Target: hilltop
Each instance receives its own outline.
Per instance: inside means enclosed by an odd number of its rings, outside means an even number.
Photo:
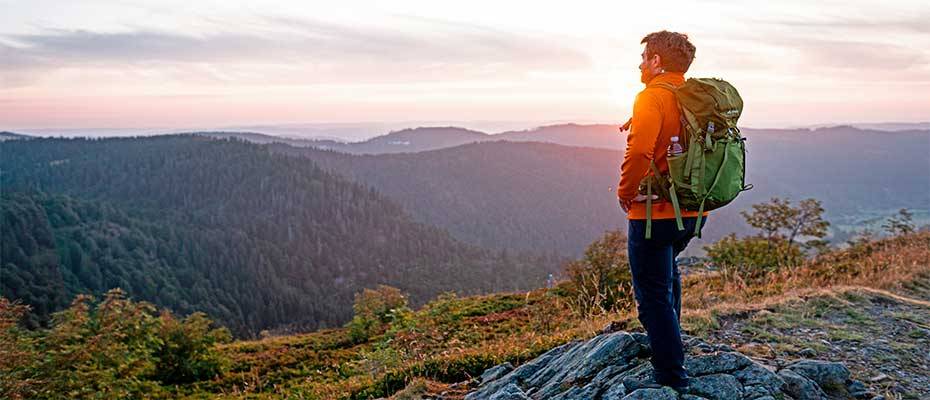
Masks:
[[[924,350],[930,341],[930,232],[923,231],[824,254],[797,268],[789,269],[752,284],[738,278],[711,272],[693,272],[684,278],[684,329],[694,337],[691,347],[695,355],[741,354],[757,365],[779,371],[799,361],[813,358],[847,367],[850,373],[840,389],[820,383],[826,393],[886,395],[890,398],[920,399],[930,395],[925,371],[930,359]],[[406,315],[363,343],[352,343],[345,328],[234,343],[221,347],[236,367],[219,378],[184,388],[182,392],[192,396],[224,393],[235,396],[358,399],[389,397],[393,399],[462,399],[482,383],[504,376],[512,367],[489,368],[507,363],[519,368],[555,348],[574,342],[601,341],[612,332],[639,330],[632,309],[582,319],[573,315],[560,286],[549,289],[471,297],[443,296]],[[572,387],[569,380],[561,390]]]
[[[751,276],[732,269],[689,269],[684,279],[683,326],[690,355],[686,362],[696,380],[684,396],[649,382],[648,345],[638,325],[629,292],[618,298],[617,307],[591,313],[579,313],[579,281],[570,279],[541,289],[476,296],[441,295],[412,310],[398,290],[385,287],[365,291],[355,299],[353,321],[344,327],[303,334],[230,342],[222,329],[212,329],[202,313],[182,319],[126,299],[121,291],[111,291],[98,306],[86,297],[79,297],[49,331],[24,332],[14,326],[20,307],[0,298],[0,349],[11,356],[0,359],[0,372],[13,380],[0,380],[0,394],[10,398],[59,398],[63,392],[76,397],[218,398],[391,399],[560,399],[629,400],[655,398],[672,400],[729,399],[867,399],[876,398],[923,399],[930,395],[926,373],[930,357],[925,350],[930,337],[930,230],[873,240],[860,240],[848,249],[828,251],[802,262]]]
[[[32,138],[32,136],[6,131],[0,131],[0,141],[13,140],[27,139]]]

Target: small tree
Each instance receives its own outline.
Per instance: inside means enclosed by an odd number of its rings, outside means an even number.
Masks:
[[[161,346],[156,350],[155,355],[157,359],[155,379],[168,384],[188,383],[212,378],[222,372],[227,366],[228,362],[219,352],[216,348],[216,344],[231,341],[231,336],[228,330],[224,328],[211,328],[212,322],[204,313],[195,313],[190,315],[182,320],[174,317],[170,312],[163,311],[160,318],[160,330]]]
[[[715,265],[729,272],[734,272],[743,278],[758,279],[783,266],[797,265],[804,260],[804,250],[816,249],[821,252],[827,245],[826,236],[829,223],[822,218],[824,210],[819,201],[815,199],[804,199],[794,208],[788,200],[775,197],[768,202],[752,205],[753,212],[741,212],[747,223],[758,230],[758,234],[744,238],[738,238],[734,235],[728,236],[713,244],[705,246],[708,256]],[[804,243],[797,243],[802,236],[808,238]]]
[[[570,262],[564,268],[569,281],[569,302],[575,312],[585,316],[613,311],[629,303],[632,289],[632,281],[627,254],[627,236],[619,231],[609,231],[602,237],[588,246],[582,259]]]
[[[393,318],[397,313],[408,309],[408,302],[407,298],[400,289],[386,285],[380,285],[375,289],[366,289],[356,294],[353,306],[354,317],[348,324],[350,338],[357,343],[363,342],[379,331],[383,330],[385,325],[391,322]]]
[[[897,214],[889,218],[882,226],[885,231],[891,235],[896,235],[913,233],[915,230],[915,226],[912,219],[912,213],[905,208],[901,208]]]
[[[825,237],[830,224],[822,218],[824,210],[819,200],[811,198],[802,200],[797,207],[792,207],[789,200],[781,199],[776,197],[771,199],[769,203],[752,204],[753,212],[740,211],[747,223],[760,231],[760,235],[771,243],[783,238],[790,247],[800,235],[821,239]]]

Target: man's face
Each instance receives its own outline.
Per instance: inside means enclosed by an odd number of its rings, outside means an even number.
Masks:
[[[648,52],[645,48],[641,54],[642,60],[639,66],[641,73],[641,82],[645,84],[649,82],[654,77],[662,72],[661,63],[661,59],[659,55],[655,54],[651,56],[646,55]]]

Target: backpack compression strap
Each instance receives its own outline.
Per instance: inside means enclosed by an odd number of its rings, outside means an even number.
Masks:
[[[728,160],[729,153],[728,151],[724,151],[723,159],[715,177],[711,185],[707,189],[705,194],[701,201],[698,213],[695,229],[695,236],[701,239],[701,223],[703,215],[702,216],[706,200],[710,193],[717,185],[719,181],[721,173]],[[702,186],[703,184],[703,178],[702,180]]]
[[[675,215],[676,224],[679,231],[685,230],[684,229],[681,212],[676,192],[676,186],[673,180],[669,178],[670,184],[669,193]],[[647,220],[646,224],[645,239],[651,239],[652,213],[652,181],[647,179],[646,216]],[[653,160],[650,161],[650,166],[656,178],[663,177],[657,168]]]

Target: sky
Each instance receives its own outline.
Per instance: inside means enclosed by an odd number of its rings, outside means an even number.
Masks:
[[[640,40],[647,33],[664,29],[686,33],[698,49],[688,77],[723,77],[739,90],[745,103],[742,125],[762,128],[860,122],[914,122],[930,120],[930,22],[930,5],[925,1],[802,1],[684,1],[638,2],[577,0],[572,2],[395,0],[390,1],[78,0],[0,0],[0,130],[35,129],[202,128],[288,124],[353,124],[373,122],[394,126],[421,121],[456,121],[463,125],[527,127],[549,122],[614,123],[626,120],[639,89]]]

